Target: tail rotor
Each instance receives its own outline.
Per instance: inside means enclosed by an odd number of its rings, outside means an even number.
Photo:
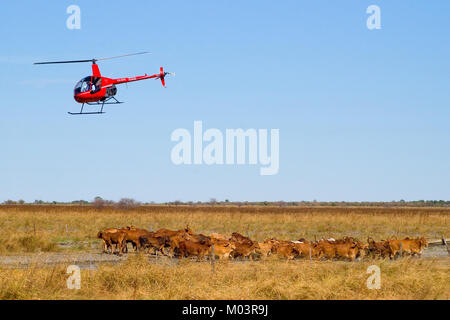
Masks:
[[[164,87],[166,87],[165,82],[165,77],[168,75],[175,76],[175,73],[169,72],[164,72],[163,67],[160,68],[160,72],[159,74],[156,78],[156,79],[160,79],[163,86]]]

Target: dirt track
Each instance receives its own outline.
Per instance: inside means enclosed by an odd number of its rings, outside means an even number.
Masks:
[[[74,264],[83,269],[96,269],[98,265],[107,263],[110,264],[119,264],[127,260],[127,254],[120,257],[116,255],[104,254],[97,251],[90,252],[76,253],[43,253],[24,255],[0,256],[0,266],[11,268],[26,268],[30,266],[43,267],[55,265]],[[445,263],[450,263],[450,256],[445,246],[441,245],[434,245],[424,250],[422,257],[424,259],[436,259],[440,262]],[[153,263],[162,263],[169,264],[176,263],[178,259],[172,259],[164,257],[149,256],[149,261]]]

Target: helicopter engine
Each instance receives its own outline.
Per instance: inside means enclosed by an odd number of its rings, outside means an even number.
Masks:
[[[105,98],[107,98],[115,96],[117,93],[117,89],[115,85],[113,84],[111,87],[107,88],[105,95]]]

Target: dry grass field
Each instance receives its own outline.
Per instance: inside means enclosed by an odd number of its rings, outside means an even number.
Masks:
[[[287,261],[272,258],[265,261],[249,262],[216,262],[214,274],[209,262],[197,262],[185,260],[180,263],[163,259],[156,263],[150,263],[144,254],[129,254],[127,261],[119,265],[103,264],[96,270],[82,270],[82,290],[69,290],[66,286],[66,265],[40,267],[31,265],[24,269],[14,269],[0,265],[0,299],[450,299],[450,258],[405,258],[393,261],[385,260],[368,260],[356,262],[295,260]],[[159,206],[147,206],[126,210],[110,208],[97,209],[87,206],[0,206],[0,255],[28,255],[40,252],[100,252],[100,243],[96,236],[98,231],[107,227],[120,227],[132,224],[139,227],[155,230],[160,228],[179,229],[188,224],[195,232],[202,233],[216,232],[226,234],[236,231],[258,240],[273,237],[290,240],[295,240],[301,237],[312,239],[316,238],[352,236],[364,241],[370,236],[377,240],[384,239],[392,236],[405,237],[425,236],[429,239],[438,239],[443,235],[450,236],[450,208],[399,208],[281,207]],[[375,263],[381,268],[382,286],[380,290],[370,290],[366,289],[367,267]]]
[[[235,263],[229,262],[217,263],[213,274],[209,262],[200,263],[185,261],[180,264],[151,263],[142,255],[134,255],[122,266],[101,265],[98,270],[82,270],[81,290],[69,290],[66,286],[66,266],[58,266],[38,269],[33,267],[23,270],[0,269],[0,299],[446,299],[450,299],[450,277],[448,264],[441,264],[433,260],[421,260],[373,261],[349,263],[342,262],[274,261]],[[366,288],[367,267],[372,264],[377,264],[381,269],[381,290],[370,290]]]

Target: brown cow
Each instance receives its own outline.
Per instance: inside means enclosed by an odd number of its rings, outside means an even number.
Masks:
[[[207,255],[210,251],[210,246],[202,244],[192,241],[188,240],[184,240],[179,243],[180,259],[190,256],[197,256],[197,260],[200,261],[204,259],[205,255]]]
[[[160,229],[155,232],[155,236],[168,236],[170,237],[178,235],[188,234],[190,235],[194,233],[192,231],[187,225],[186,228],[179,230],[175,231],[167,229]]]
[[[219,258],[219,260],[228,260],[230,257],[230,255],[236,247],[235,244],[229,241],[219,240],[213,240],[214,250],[214,256]],[[212,255],[212,245],[210,249]]]
[[[360,246],[357,242],[354,241],[352,242],[341,243],[335,244],[336,256],[341,258],[348,259],[351,261],[355,260],[359,254]]]
[[[154,233],[150,232],[148,233],[139,237],[139,241],[141,249],[147,249],[148,254],[152,251],[157,254],[159,252],[163,253],[164,255],[164,251],[163,248],[168,245],[168,241],[170,241],[170,238],[165,236],[166,237],[156,237],[155,238]]]
[[[189,240],[188,238],[189,234],[185,233],[182,233],[169,237],[169,239],[164,246],[167,250],[168,255],[173,256],[179,255],[180,253],[179,246],[180,242],[187,240]]]
[[[115,249],[117,250],[118,248],[118,255],[122,255],[124,245],[125,247],[126,245],[126,234],[124,231],[120,230],[119,231],[111,232],[100,232],[97,236],[101,238],[106,244],[107,248],[109,248],[111,252],[110,251],[110,255],[114,253],[113,245],[115,245]]]
[[[320,240],[317,244],[317,248],[322,252],[322,256],[328,259],[332,259],[336,258],[336,244],[325,241]]]
[[[298,252],[295,250],[294,245],[293,243],[279,243],[275,245],[274,246],[274,250],[278,256],[284,257],[290,260],[294,259]]]
[[[265,239],[264,242],[265,244],[269,244],[272,245],[271,253],[276,254],[278,246],[283,245],[287,245],[293,242],[282,240],[280,240],[273,238],[270,239]]]
[[[423,237],[419,238],[413,239],[406,238],[402,240],[389,240],[389,246],[391,250],[391,258],[395,258],[395,257],[402,249],[403,255],[408,254],[413,256],[417,254],[420,257],[423,249],[428,246],[427,240]]]
[[[132,245],[135,251],[141,250],[141,246],[140,237],[144,237],[146,236],[151,237],[155,234],[144,229],[132,228],[130,229],[126,228],[120,229],[126,233],[126,243],[132,243]],[[124,249],[127,251],[127,248]]]
[[[137,251],[139,247],[136,242],[135,236],[135,232],[139,232],[146,233],[147,231],[148,230],[138,228],[132,225],[131,226],[127,226],[124,228],[119,229],[123,231],[124,231],[128,234],[126,235],[130,234],[130,237],[127,237],[126,242],[127,244],[130,243],[131,243],[133,248],[135,252]],[[128,253],[128,249],[127,245],[124,248],[124,253]]]
[[[98,232],[97,237],[97,238],[102,239],[102,243],[103,252],[106,253],[108,252],[108,248],[107,244],[103,238],[102,238],[102,234],[106,232],[111,233],[117,232],[120,230],[116,228],[108,228],[102,231]]]
[[[201,234],[186,234],[185,237],[185,239],[200,243],[206,245],[210,245],[212,244],[211,239],[211,237]]]
[[[369,244],[364,243],[360,242],[358,242],[359,247],[360,249],[358,254],[357,257],[358,258],[362,259],[369,254]]]
[[[372,254],[374,256],[379,256],[383,258],[390,257],[392,253],[389,245],[389,241],[386,241],[376,242],[371,238],[369,237],[367,241],[368,241],[368,252]]]
[[[322,249],[316,244],[308,242],[298,241],[299,242],[294,242],[293,245],[299,256],[305,258],[309,258],[311,253],[311,258],[315,258],[320,259],[322,256]]]
[[[335,258],[339,258],[350,259],[348,260],[353,261],[360,256],[360,249],[362,249],[362,244],[360,244],[355,241],[351,241],[351,239],[342,239],[342,240],[334,242],[323,241],[319,241],[318,246],[322,251],[323,255],[327,258],[332,260]]]
[[[249,238],[242,235],[236,232],[234,232],[231,237],[230,240],[236,243],[242,244],[246,244],[251,246],[253,243],[253,241]]]
[[[256,251],[256,253],[260,254],[263,258],[265,258],[269,256],[272,253],[273,245],[271,242],[258,242],[258,247],[259,247]]]
[[[243,259],[247,258],[251,260],[252,260],[252,256],[251,255],[256,252],[259,248],[259,246],[257,242],[252,242],[252,244],[234,242],[235,246],[235,248],[232,252],[231,254],[233,258],[235,258],[239,257]]]

